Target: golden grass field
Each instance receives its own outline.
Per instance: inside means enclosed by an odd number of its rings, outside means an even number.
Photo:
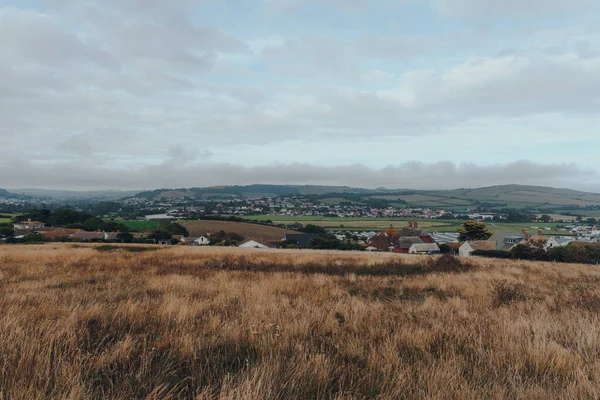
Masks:
[[[0,246],[0,399],[68,398],[73,399],[179,399],[591,399],[600,397],[600,267],[592,266],[475,259],[468,260],[380,254],[176,247],[137,253],[124,250],[98,252],[92,245],[50,244],[35,246]]]

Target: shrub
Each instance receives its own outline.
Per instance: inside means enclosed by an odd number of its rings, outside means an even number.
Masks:
[[[477,256],[489,258],[507,259],[511,259],[513,258],[512,253],[508,251],[498,250],[475,250],[472,254],[473,256]]]
[[[493,289],[492,288],[493,298],[493,306],[498,307],[505,306],[517,301],[522,301],[526,300],[525,291],[524,285],[517,283],[512,283],[505,280],[500,281],[496,281],[492,283]]]

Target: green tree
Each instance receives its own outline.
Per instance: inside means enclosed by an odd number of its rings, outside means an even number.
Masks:
[[[0,238],[6,238],[13,237],[14,235],[14,230],[11,224],[0,224]]]
[[[458,230],[459,235],[459,239],[461,242],[470,241],[483,240],[487,240],[494,234],[486,228],[486,224],[482,222],[471,221],[467,221],[463,224],[463,228]]]
[[[91,217],[93,218],[86,219],[83,223],[84,230],[89,231],[95,231],[99,229],[103,223],[102,219],[95,217]]]
[[[552,217],[550,215],[544,214],[540,217],[541,222],[548,223],[552,221]]]
[[[122,242],[120,243],[132,243],[133,241],[133,236],[131,233],[127,232],[119,232],[116,237],[118,238],[116,239]]]
[[[300,232],[309,233],[325,234],[327,231],[322,227],[312,224],[307,224],[306,226],[299,229],[298,229]]]

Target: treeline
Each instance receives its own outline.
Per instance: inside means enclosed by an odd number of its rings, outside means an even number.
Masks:
[[[21,221],[30,219],[33,221],[39,221],[44,223],[49,226],[61,227],[73,229],[81,229],[87,231],[129,231],[130,229],[124,224],[117,221],[106,221],[90,213],[83,211],[78,211],[71,209],[59,209],[55,210],[45,209],[36,209],[18,217]]]
[[[600,264],[600,246],[592,244],[588,245],[570,244],[566,246],[546,249],[540,246],[520,244],[507,251],[494,250],[492,251],[474,251],[471,255],[491,258],[512,259],[538,261],[548,261],[569,263],[592,264]]]

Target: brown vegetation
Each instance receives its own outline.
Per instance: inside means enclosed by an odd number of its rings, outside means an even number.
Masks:
[[[411,399],[415,398],[500,399],[597,398],[600,394],[600,268],[595,266],[474,259],[466,263],[450,257],[436,258],[379,254],[174,247],[155,251],[94,250],[94,246],[49,244],[41,246],[0,246],[0,398],[21,399],[44,398],[71,398],[324,399]]]
[[[179,223],[186,227],[192,236],[199,236],[204,235],[208,232],[215,232],[224,231],[228,233],[235,233],[245,238],[254,238],[260,241],[265,242],[277,240],[282,240],[285,234],[299,233],[294,231],[282,228],[272,226],[256,224],[236,222],[224,221],[201,220],[199,221],[183,221]]]

